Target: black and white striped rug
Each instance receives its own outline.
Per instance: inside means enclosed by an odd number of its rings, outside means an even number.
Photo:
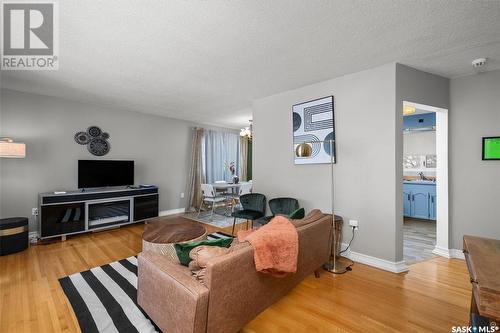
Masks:
[[[65,277],[59,280],[61,286],[72,306],[79,323],[82,333],[109,332],[122,332],[127,333],[138,332],[142,333],[155,332],[161,332],[158,328],[149,318],[137,303],[137,258],[134,256]],[[232,236],[218,232],[207,235],[207,239],[228,238]]]

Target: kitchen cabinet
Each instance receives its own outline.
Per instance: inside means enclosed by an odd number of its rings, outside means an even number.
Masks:
[[[434,182],[424,181],[405,181],[403,187],[403,196],[404,216],[422,219],[436,220],[436,187]]]
[[[425,189],[419,189],[419,191],[412,192],[411,197],[412,201],[411,203],[412,213],[412,217],[424,219],[429,219],[429,196]]]
[[[430,194],[430,207],[429,218],[433,220],[436,220],[437,214],[436,195],[437,194]]]
[[[411,194],[408,190],[407,192],[404,188],[403,193],[403,205],[404,211],[403,209],[404,215],[405,216],[411,216]]]

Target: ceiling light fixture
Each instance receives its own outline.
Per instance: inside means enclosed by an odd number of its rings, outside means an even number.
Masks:
[[[252,137],[253,132],[252,127],[252,120],[249,120],[250,125],[247,127],[241,129],[240,131],[240,135],[241,137],[245,137],[249,139],[253,138]]]
[[[416,108],[412,106],[406,105],[405,107],[404,105],[403,114],[405,116],[410,115],[415,113],[416,112]]]

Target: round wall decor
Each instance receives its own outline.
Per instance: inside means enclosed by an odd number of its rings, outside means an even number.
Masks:
[[[102,132],[100,128],[96,126],[91,126],[87,129],[87,133],[91,136],[94,137],[98,137],[100,136]]]
[[[107,141],[110,136],[107,132],[103,132],[99,127],[95,126],[88,127],[86,132],[77,132],[74,136],[75,142],[81,145],[87,145],[87,150],[92,154],[96,156],[104,156],[109,152],[111,147],[109,142]]]
[[[81,145],[85,145],[89,143],[90,137],[87,132],[77,132],[74,137],[75,141],[76,142]]]
[[[110,148],[110,144],[105,139],[99,138],[92,138],[87,146],[89,152],[96,156],[103,156],[107,154],[109,152]]]

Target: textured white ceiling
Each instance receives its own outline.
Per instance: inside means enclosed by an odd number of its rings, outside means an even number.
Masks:
[[[251,115],[251,100],[394,61],[448,77],[455,77],[474,73],[469,62],[478,57],[489,57],[488,70],[500,69],[500,1],[467,1],[349,0],[302,0],[152,0],[148,1],[126,0],[60,0],[60,69],[56,71],[9,71],[2,74],[3,87],[143,112],[231,127],[245,126]]]

